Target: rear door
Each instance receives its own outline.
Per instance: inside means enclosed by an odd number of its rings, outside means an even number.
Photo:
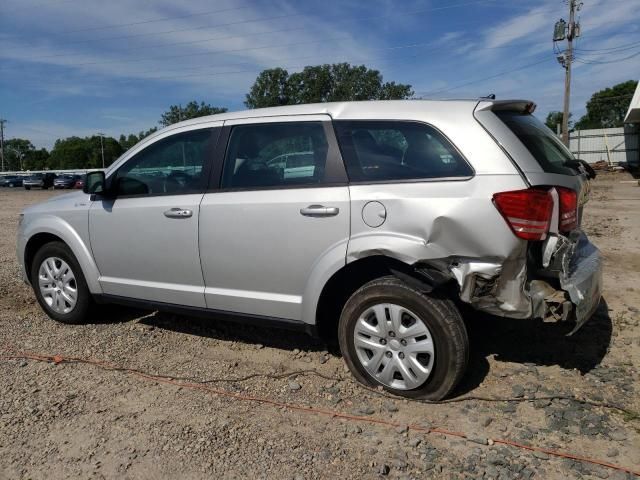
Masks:
[[[227,147],[220,152],[220,162],[214,175],[216,188],[206,193],[201,204],[199,238],[201,260],[205,283],[206,306],[211,309],[302,321],[302,308],[305,291],[309,289],[317,266],[344,265],[349,235],[350,204],[346,175],[331,126],[331,118],[326,115],[304,115],[237,120],[226,122],[220,142]]]

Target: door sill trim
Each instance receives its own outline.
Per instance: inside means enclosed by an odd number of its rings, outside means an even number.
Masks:
[[[317,337],[318,335],[316,326],[297,320],[274,317],[245,313],[220,310],[191,306],[187,306],[162,302],[127,297],[109,294],[94,294],[93,296],[96,302],[102,304],[112,303],[147,310],[155,310],[180,314],[189,316],[213,319],[217,318],[221,320],[257,326],[270,327],[292,331],[303,332],[313,337]]]

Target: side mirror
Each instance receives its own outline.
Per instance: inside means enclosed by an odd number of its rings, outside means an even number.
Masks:
[[[93,171],[86,174],[83,192],[89,194],[104,194],[106,190],[105,173],[102,171]]]

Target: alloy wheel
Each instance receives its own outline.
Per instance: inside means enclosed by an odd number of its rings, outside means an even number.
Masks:
[[[65,261],[58,257],[47,257],[41,264],[39,270],[38,279],[40,292],[46,304],[54,311],[61,314],[66,314],[72,311],[76,306],[78,295],[77,285],[75,276],[71,268]]]

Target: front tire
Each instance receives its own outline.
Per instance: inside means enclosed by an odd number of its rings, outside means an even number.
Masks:
[[[340,319],[338,333],[341,352],[349,369],[359,382],[372,387],[382,386],[385,390],[400,396],[433,400],[441,400],[451,393],[463,376],[468,362],[469,344],[467,332],[461,315],[451,300],[437,295],[424,293],[392,276],[375,279],[364,285],[351,296],[344,306]]]
[[[46,244],[37,251],[31,266],[31,282],[38,302],[48,316],[59,322],[69,324],[79,324],[85,322],[93,305],[93,300],[82,271],[77,260],[67,245],[61,242],[52,242]]]

